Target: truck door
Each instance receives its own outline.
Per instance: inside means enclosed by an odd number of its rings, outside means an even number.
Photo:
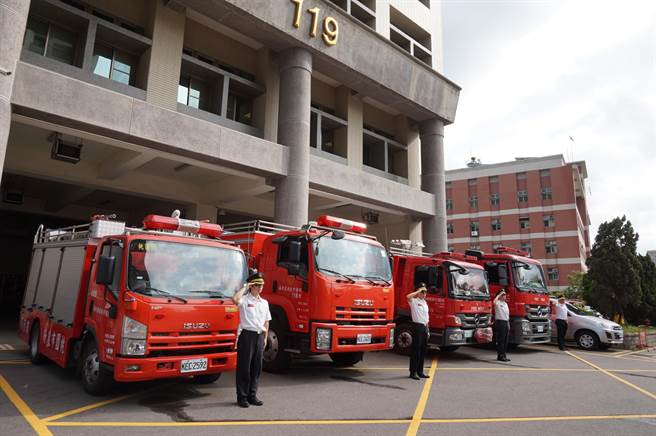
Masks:
[[[111,361],[116,353],[121,352],[117,348],[116,335],[120,326],[116,326],[115,312],[118,301],[123,260],[123,240],[111,239],[104,242],[95,261],[90,286],[89,301],[87,305],[87,316],[90,320],[90,324],[94,327],[98,344],[98,349],[102,359]],[[114,258],[114,263],[111,283],[106,285],[97,282],[99,265],[101,257]]]
[[[432,266],[420,265],[415,268],[414,277],[414,289],[421,283],[426,283],[428,292],[426,299],[428,304],[429,312],[429,326],[434,328],[443,327],[445,322],[446,293],[444,283],[444,276],[441,266]]]
[[[309,331],[310,305],[310,299],[308,281],[309,272],[308,251],[308,240],[303,236],[301,237],[288,237],[276,244],[278,248],[275,267],[273,271],[272,284],[272,291],[276,303],[284,307],[288,318],[290,331]]]

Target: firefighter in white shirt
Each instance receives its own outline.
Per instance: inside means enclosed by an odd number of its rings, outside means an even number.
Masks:
[[[497,350],[497,360],[506,362],[510,361],[506,354],[508,344],[509,328],[509,309],[506,300],[506,294],[503,290],[498,293],[494,300],[495,330],[495,335]]]
[[[254,273],[248,279],[247,283],[231,297],[233,302],[239,306],[240,318],[240,331],[237,346],[237,365],[236,378],[237,402],[240,407],[249,407],[249,405],[261,406],[263,403],[257,396],[258,383],[262,368],[263,351],[266,343],[269,325],[271,318],[268,302],[260,296],[264,283],[264,276],[260,273]]]
[[[567,319],[568,315],[568,311],[565,302],[565,296],[560,296],[557,303],[553,306],[555,306],[556,321],[558,344],[560,350],[565,350],[565,336],[568,326]]]
[[[429,318],[429,313],[427,303],[425,299],[427,291],[425,283],[419,283],[414,292],[407,295],[407,299],[410,307],[413,327],[412,347],[409,370],[410,370],[410,378],[417,380],[430,377],[424,373],[424,360],[427,348],[427,342],[429,334],[428,326]]]

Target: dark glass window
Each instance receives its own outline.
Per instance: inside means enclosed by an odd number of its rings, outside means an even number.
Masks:
[[[75,50],[77,42],[77,35],[56,25],[49,23],[31,17],[27,20],[25,37],[23,43],[23,48],[38,54],[72,65],[74,64],[75,54]]]

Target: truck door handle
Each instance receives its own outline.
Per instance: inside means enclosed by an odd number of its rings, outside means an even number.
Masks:
[[[276,293],[278,289],[278,284],[277,280],[274,280],[272,284],[272,292]]]

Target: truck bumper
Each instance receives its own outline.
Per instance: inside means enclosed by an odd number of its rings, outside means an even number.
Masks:
[[[207,355],[196,355],[146,358],[117,358],[114,364],[114,377],[116,381],[123,382],[143,381],[164,378],[182,377],[207,374],[212,374],[234,370],[236,368],[237,352],[227,352]],[[208,358],[207,369],[203,371],[181,373],[181,361],[192,359],[199,359],[201,358]]]
[[[393,346],[393,342],[395,323],[390,323],[383,325],[370,326],[364,325],[358,326],[348,325],[348,326],[329,323],[313,323],[311,328],[310,349],[311,353],[328,353],[372,351],[388,350]],[[319,329],[319,340],[317,331]],[[326,335],[330,335],[329,340]]]
[[[515,344],[526,344],[549,343],[551,339],[551,326],[549,320],[543,321],[531,321],[521,318],[516,318],[511,320],[509,342]]]
[[[431,336],[428,341],[430,345],[443,346],[457,346],[475,344],[484,344],[492,341],[492,331],[491,327],[487,327],[471,329],[464,329],[457,327],[446,327],[448,328],[437,330],[431,330]]]

